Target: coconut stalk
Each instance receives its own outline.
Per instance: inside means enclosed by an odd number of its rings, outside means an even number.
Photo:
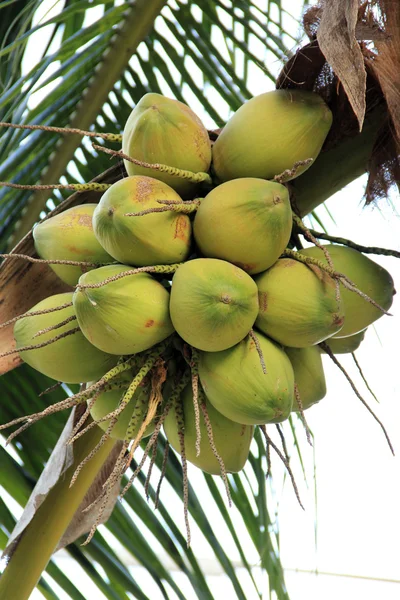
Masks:
[[[38,582],[50,559],[78,509],[115,444],[115,440],[109,438],[94,456],[82,469],[73,486],[69,487],[73,473],[81,462],[93,449],[98,444],[104,432],[98,427],[94,427],[86,434],[77,440],[73,447],[74,453],[73,463],[59,479],[35,513],[32,519],[24,531],[11,556],[5,570],[0,579],[0,600],[28,600]]]

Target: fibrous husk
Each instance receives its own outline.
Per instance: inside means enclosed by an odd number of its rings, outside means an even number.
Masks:
[[[297,385],[300,397],[302,409],[306,409],[321,400],[326,394],[326,382],[320,352],[318,346],[311,346],[306,348],[285,348],[285,351],[289,358],[293,368],[295,381]],[[299,407],[295,401],[293,407],[293,411],[299,411]]]
[[[33,230],[33,236],[36,250],[41,259],[52,260],[65,260],[82,261],[96,263],[107,263],[113,261],[112,257],[106,252],[97,239],[93,231],[92,222],[92,216],[97,204],[84,204],[66,210],[38,224]],[[72,286],[76,284],[83,272],[89,270],[78,266],[62,265],[49,265],[60,278],[64,282]]]
[[[214,408],[211,403],[207,401],[206,408],[212,428],[213,440],[217,451],[224,463],[226,471],[235,473],[240,471],[244,466],[248,457],[250,446],[254,431],[254,427],[237,423],[227,418]],[[184,438],[186,459],[204,471],[215,475],[220,474],[220,464],[214,454],[209,441],[205,422],[200,414],[200,432],[201,436],[200,447],[200,454],[196,457],[196,437],[195,416],[192,387],[188,385],[181,394],[180,402],[182,402],[184,417]],[[175,409],[172,408],[165,419],[164,426],[164,431],[169,442],[177,452],[180,452],[180,444],[176,419]]]
[[[146,350],[165,339],[174,331],[169,314],[169,292],[148,273],[137,273],[130,276],[110,282],[98,288],[82,288],[78,287],[73,296],[73,301],[79,324],[84,334],[91,343],[101,349],[106,350],[112,354],[123,355],[136,353]],[[96,284],[100,283],[109,277],[117,276],[121,273],[129,270],[130,266],[120,265],[112,265],[91,271],[80,277],[79,286]]]
[[[285,346],[302,348],[316,344],[339,332],[343,326],[345,313],[341,298],[337,297],[336,282],[326,273],[316,266],[306,265],[292,258],[281,258],[270,269],[256,276],[255,280],[259,291],[259,312],[256,322],[256,326],[267,335]]]
[[[271,179],[287,170],[292,170],[296,163],[309,159],[315,160],[329,131],[332,121],[331,111],[319,95],[311,92],[296,90],[275,90],[255,97],[245,103],[230,119],[213,146],[212,155],[212,164],[217,180],[221,182],[242,177],[250,177]],[[291,175],[287,176],[286,181],[299,175],[309,167],[311,163],[300,167]]]
[[[242,340],[250,330],[257,316],[258,308],[257,287],[251,277],[244,271],[228,262],[216,259],[202,258],[187,262],[178,268],[172,280],[170,310],[172,322],[179,335],[188,343],[196,348],[212,352],[227,349]]]
[[[282,184],[255,178],[240,178],[219,185],[203,199],[197,211],[194,223],[194,237],[203,255],[228,261],[238,266],[247,272],[253,274],[266,270],[277,260],[286,247],[292,230],[292,213],[287,189]]]
[[[281,422],[288,417],[292,408],[294,396],[294,374],[289,358],[279,346],[261,333],[256,333],[267,372],[263,371],[258,349],[253,338],[249,336],[233,347],[221,352],[200,352],[199,375],[205,394],[213,406],[226,417],[237,422],[251,425]]]
[[[37,348],[20,352],[21,358],[28,364],[40,372],[58,381],[69,383],[87,382],[94,379],[98,379],[116,364],[118,358],[92,345],[86,338],[80,330],[41,348]],[[17,348],[40,344],[69,331],[77,327],[77,321],[73,320],[59,328],[44,333],[37,337],[32,337],[40,331],[58,324],[75,315],[75,309],[71,306],[55,312],[23,318],[17,321],[14,327],[14,335],[16,340]],[[73,294],[68,292],[51,296],[41,301],[28,312],[51,309],[65,304],[71,301]]]
[[[186,104],[155,93],[148,93],[143,96],[132,112],[127,121],[124,129],[122,147],[123,152],[132,158],[149,163],[159,163],[183,170],[187,170],[195,173],[208,171],[211,163],[211,146],[207,131],[201,121]],[[153,169],[144,168],[125,160],[125,166],[129,175],[145,175],[153,177],[166,183],[181,194],[186,194],[195,189],[195,184],[186,179],[179,178]]]
[[[346,275],[358,288],[386,310],[390,308],[395,293],[393,280],[388,271],[358,251],[348,247],[330,244],[324,246],[331,256],[335,270]],[[383,315],[382,311],[357,294],[346,289],[341,285],[340,289],[345,315],[343,328],[334,337],[347,337],[363,330]],[[327,262],[323,253],[317,246],[301,250],[301,254]]]
[[[161,212],[139,216],[124,216],[128,213],[135,213],[162,206],[158,201],[166,201],[181,202],[180,196],[168,185],[151,177],[141,176],[131,176],[123,179],[113,184],[103,195],[93,215],[93,224],[95,235],[101,244],[113,258],[122,263],[138,266],[146,266],[160,264],[170,264],[183,261],[189,255],[191,240],[191,223],[188,215],[171,211]]]

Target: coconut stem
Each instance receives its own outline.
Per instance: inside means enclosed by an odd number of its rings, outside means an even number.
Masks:
[[[293,221],[302,232],[305,238],[312,242],[312,243],[322,251],[329,267],[334,270],[334,265],[331,257],[329,252],[326,247],[319,243],[319,242],[306,226],[304,225],[302,221],[297,215],[293,214]],[[339,280],[335,278],[336,292],[336,300],[339,306],[340,302],[340,287]]]
[[[187,371],[176,385],[171,395],[166,404],[162,414],[158,420],[155,429],[148,442],[144,451],[143,457],[121,493],[121,499],[125,494],[141,470],[143,466],[151,448],[154,443],[171,408],[179,398],[181,392],[191,379],[188,372]]]
[[[39,130],[64,134],[77,134],[81,136],[94,137],[101,138],[107,141],[112,142],[122,142],[122,134],[104,133],[100,133],[87,131],[75,128],[67,128],[50,126],[36,125],[21,125],[12,123],[4,122],[0,122],[0,127],[6,127],[15,129],[32,130]]]
[[[362,379],[363,379],[365,385],[370,393],[376,401],[378,403],[380,402],[379,401],[377,397],[369,385],[367,380],[356,357],[355,352],[351,352],[352,356],[355,363]]]
[[[19,184],[8,182],[0,181],[0,186],[13,188],[17,189],[28,190],[52,190],[61,189],[73,190],[76,192],[85,192],[89,191],[104,192],[111,187],[111,184],[99,183],[94,182],[90,183],[76,184],[57,184],[37,185]]]
[[[125,444],[124,444],[118,457],[116,465],[112,472],[110,476],[104,485],[104,493],[90,505],[85,508],[84,512],[87,512],[95,506],[102,500],[101,506],[100,506],[96,520],[91,529],[86,539],[81,546],[86,546],[90,542],[94,535],[101,521],[110,496],[114,487],[118,482],[120,475],[120,471],[117,464],[120,463],[126,450]]]
[[[296,177],[298,172],[301,167],[311,165],[314,159],[313,158],[309,158],[299,161],[295,162],[291,169],[287,169],[278,175],[277,175],[272,179],[276,182],[281,184],[286,181],[287,181]]]
[[[185,449],[184,431],[185,427],[184,422],[184,418],[183,405],[178,399],[175,403],[175,408],[176,424],[177,424],[180,452],[182,466],[183,488],[184,519],[186,528],[187,538],[187,546],[190,547],[191,537],[188,512],[188,497],[189,489],[188,482],[187,463]]]
[[[297,252],[287,248],[284,252],[283,255],[294,259],[308,266],[314,265],[324,271],[335,280],[339,280],[345,288],[352,292],[356,293],[383,313],[391,317],[392,315],[366,294],[357,288],[355,284],[344,274],[336,271],[321,261],[312,257],[304,256]]]
[[[124,271],[116,275],[109,277],[98,283],[94,284],[86,284],[74,286],[78,289],[96,289],[104,286],[112,282],[116,281],[125,277],[141,273],[173,274],[178,268],[182,263],[176,263],[169,265],[158,265],[145,267],[141,267],[134,269]]]
[[[65,309],[73,306],[73,302],[68,302],[63,304],[56,307],[41,310],[37,311],[30,311],[17,316],[1,324],[0,325],[0,329],[1,329],[16,322],[22,318],[32,317],[36,316],[50,313]]]
[[[199,394],[201,399],[200,404],[207,433],[209,444],[214,455],[218,462],[220,469],[220,474],[224,484],[228,500],[229,507],[232,503],[232,502],[226,470],[224,462],[217,449],[214,440],[211,421],[208,414],[206,402],[206,398],[203,390],[201,385],[199,389]]]
[[[150,496],[149,489],[152,471],[154,466],[157,454],[158,438],[159,437],[157,437],[154,444],[153,444],[150,463],[144,486],[144,490],[147,501],[149,500],[149,494]]]
[[[133,359],[132,358],[115,366],[109,371],[97,382],[86,389],[77,393],[72,396],[57,403],[49,406],[44,410],[40,412],[27,415],[17,418],[5,424],[0,425],[0,431],[16,424],[26,421],[25,425],[11,434],[5,443],[9,443],[13,438],[32,424],[48,415],[68,408],[90,399],[97,390],[102,390],[104,386],[110,382],[115,377],[132,366]],[[79,437],[81,433],[79,432],[72,441],[71,439],[66,443],[71,443]]]
[[[195,417],[195,422],[196,440],[195,444],[196,452],[196,456],[200,455],[201,434],[200,421],[199,398],[199,369],[198,365],[199,361],[199,355],[198,350],[192,347],[192,353],[190,365],[191,369],[191,381],[192,385],[193,405]]]
[[[306,433],[306,437],[308,442],[312,447],[313,445],[311,438],[311,432],[305,417],[303,407],[299,390],[297,383],[296,382],[294,386],[294,390],[295,398],[296,402],[300,416],[300,418],[304,427]]]
[[[371,247],[361,245],[356,243],[351,240],[340,237],[337,237],[326,234],[327,233],[318,232],[312,229],[307,230],[316,238],[322,239],[328,241],[338,244],[347,246],[365,254],[372,254],[389,256],[393,256],[400,259],[400,252],[395,250],[371,246]]]
[[[257,352],[259,356],[261,366],[264,374],[267,374],[267,371],[265,361],[259,341],[259,340],[253,329],[249,330],[249,335],[253,341],[255,345]]]
[[[300,498],[299,493],[295,479],[289,463],[288,461],[270,437],[267,432],[265,425],[259,425],[260,428],[265,438],[268,443],[275,451],[284,464],[289,474],[296,497],[300,505],[304,511],[304,507],[302,503]]]
[[[71,322],[77,319],[76,315],[71,315],[71,316],[64,320],[54,325],[50,326],[47,328],[40,330],[32,336],[35,338],[39,336],[54,330],[58,329]]]
[[[154,508],[158,510],[161,487],[163,481],[166,473],[167,464],[169,452],[169,443],[170,442],[166,441],[164,450],[162,466],[159,480],[156,491],[155,498]]]
[[[38,397],[41,397],[49,393],[50,393],[58,388],[62,385],[62,382],[56,382],[54,385],[50,386],[43,391],[38,394]]]
[[[0,358],[14,354],[23,352],[42,348],[57,341],[66,337],[74,334],[80,331],[79,326],[68,331],[62,333],[46,341],[39,344],[26,346],[11,350],[0,354]]]
[[[161,204],[166,204],[165,206],[149,208],[142,211],[137,212],[133,213],[125,213],[124,216],[131,217],[131,216],[136,217],[154,213],[169,212],[175,212],[185,214],[190,214],[197,211],[200,204],[200,199],[187,201],[177,202],[171,202],[159,200],[157,202]]]
[[[395,454],[391,441],[387,432],[383,424],[377,416],[372,410],[364,399],[358,391],[355,385],[350,377],[344,368],[333,353],[329,346],[325,342],[321,342],[319,345],[329,356],[334,363],[341,371],[344,375],[348,381],[351,387],[358,398],[367,409],[380,426],[384,434],[390,449],[393,455]]]
[[[7,258],[5,259],[13,258],[22,259],[32,263],[46,264],[51,265],[66,265],[70,266],[91,267],[96,267],[105,266],[117,263],[95,263],[83,261],[61,260],[55,260],[57,259],[50,260],[35,258],[27,255],[21,254],[7,253],[9,254],[0,254],[0,258]]]
[[[206,183],[212,186],[212,179],[208,173],[200,172],[196,173],[186,170],[180,169],[159,163],[150,163],[138,160],[131,157],[121,151],[115,151],[96,144],[92,144],[93,148],[97,150],[125,160],[143,168],[150,169],[165,173],[171,176],[191,181],[193,183]]]

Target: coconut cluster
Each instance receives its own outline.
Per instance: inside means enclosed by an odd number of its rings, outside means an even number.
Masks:
[[[366,328],[391,306],[394,289],[389,273],[358,251],[337,244],[290,251],[293,215],[286,182],[303,173],[315,160],[331,127],[332,115],[321,97],[310,92],[280,90],[260,95],[246,103],[233,115],[212,146],[206,127],[186,104],[155,94],[146,94],[132,112],[123,131],[122,144],[127,176],[110,186],[97,204],[79,205],[37,224],[33,232],[37,254],[45,260],[84,261],[82,266],[62,264],[51,265],[58,276],[75,290],[43,300],[15,324],[14,334],[22,359],[41,372],[61,382],[88,384],[86,397],[94,420],[111,436],[127,441],[154,434],[163,425],[168,442],[191,462],[209,473],[238,472],[245,464],[255,426],[283,422],[294,411],[302,411],[325,397],[326,387],[319,344],[325,341],[333,353],[351,352],[361,344]]]

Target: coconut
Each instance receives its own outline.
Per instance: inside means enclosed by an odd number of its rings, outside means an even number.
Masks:
[[[70,208],[38,224],[33,230],[35,248],[40,258],[47,260],[65,260],[82,261],[96,263],[106,263],[113,262],[113,258],[106,252],[97,239],[93,231],[92,222],[92,216],[97,204],[86,204]],[[77,283],[80,276],[89,269],[77,266],[61,265],[49,265],[58,276],[66,283],[73,286]]]
[[[216,259],[205,258],[189,261],[178,268],[173,277],[172,284],[170,306],[171,319],[174,327],[178,333],[186,342],[199,349],[213,352],[229,348],[244,338],[251,328],[257,316],[258,308],[257,287],[251,277],[241,269],[228,262]]]
[[[328,251],[332,259],[335,270],[346,275],[358,288],[386,310],[390,308],[395,292],[393,279],[388,271],[358,251],[344,246],[330,244],[324,246]],[[383,315],[381,311],[359,295],[346,289],[342,284],[340,288],[346,318],[343,327],[335,337],[347,337],[363,330]],[[316,258],[326,263],[325,255],[318,247],[311,247],[300,251],[303,255]]]
[[[235,473],[240,471],[245,465],[254,431],[254,427],[237,423],[225,417],[207,401],[206,406],[212,429],[214,444],[225,465],[226,471]],[[184,438],[186,459],[204,471],[215,475],[220,474],[220,465],[213,452],[209,442],[206,426],[202,414],[200,416],[200,430],[201,434],[200,449],[200,454],[196,457],[196,433],[192,386],[188,385],[181,395],[181,399],[184,416]],[[164,429],[166,437],[175,450],[180,453],[180,446],[175,409],[171,408],[164,422]]]
[[[339,338],[333,337],[325,341],[333,353],[334,354],[342,354],[355,352],[359,347],[364,339],[367,329],[365,329],[360,332],[356,334],[347,337]]]
[[[19,352],[22,360],[43,374],[58,381],[69,383],[87,382],[101,377],[117,363],[117,357],[98,349],[89,342],[80,330],[41,348],[37,348]],[[27,346],[38,345],[77,327],[77,321],[71,321],[63,326],[36,337],[33,336],[40,331],[56,325],[75,315],[73,306],[53,312],[19,319],[14,326],[14,334],[17,349]],[[50,296],[33,307],[28,313],[55,308],[72,301],[73,292]]]
[[[280,184],[255,178],[243,178],[226,182],[212,190],[202,201],[194,220],[194,236],[197,244],[203,255],[228,261],[240,267],[247,272],[253,274],[266,270],[274,264],[286,247],[290,237],[292,228],[292,214],[287,188]]]
[[[278,260],[270,269],[256,276],[255,280],[259,291],[259,311],[256,326],[267,335],[285,346],[296,347],[307,347],[318,343],[339,332],[343,325],[344,319],[344,312],[341,299],[337,298],[335,281],[318,267],[306,265],[294,259],[284,258]]]
[[[285,351],[288,356],[294,371],[294,378],[297,385],[302,406],[304,410],[321,400],[326,394],[326,382],[320,352],[318,346],[312,346],[305,348],[285,348]],[[295,399],[293,406],[293,410],[298,412],[299,408]]]
[[[271,179],[287,170],[292,170],[296,162],[310,159],[315,160],[329,131],[332,121],[332,113],[319,95],[308,91],[294,90],[275,90],[252,98],[239,108],[237,112],[232,116],[214,144],[212,151],[213,168],[217,179],[221,182],[242,177],[251,177]],[[289,180],[305,171],[311,164],[307,164],[297,169],[295,173],[288,174],[285,179]]]
[[[183,261],[189,255],[191,240],[191,223],[188,215],[170,211],[153,213],[140,216],[125,216],[126,213],[134,213],[153,208],[159,209],[162,205],[157,200],[166,200],[176,202],[182,201],[179,195],[170,187],[164,183],[153,178],[144,176],[131,176],[123,179],[113,184],[103,195],[93,215],[93,224],[95,235],[103,247],[117,260],[122,263],[138,266],[146,266],[160,264],[170,264]]]
[[[280,347],[261,333],[257,333],[259,343],[266,366],[267,374],[263,372],[258,352],[254,340],[249,336],[233,347],[221,352],[200,352],[199,371],[200,380],[206,395],[211,404],[227,418],[237,422],[251,425],[273,423],[280,422],[288,418],[292,408],[294,397],[294,374],[289,358]]]
[[[146,416],[148,408],[148,403],[151,391],[151,386],[149,381],[144,380],[138,387],[130,401],[120,415],[110,434],[113,439],[125,440],[127,432],[132,416],[135,415],[136,423],[130,439],[134,439],[138,433],[141,426]],[[120,388],[102,392],[97,398],[90,411],[93,420],[98,421],[114,410],[118,407],[133,377],[131,374],[124,373],[113,381],[122,386]],[[147,437],[152,434],[155,428],[155,424],[153,420],[146,428],[142,437]],[[97,423],[105,432],[110,424],[110,420]]]
[[[207,130],[197,116],[186,104],[155,93],[149,93],[143,96],[130,115],[127,121],[123,132],[122,151],[126,154],[135,159],[149,163],[159,163],[182,170],[187,170],[195,173],[208,171],[211,163],[211,146]],[[153,177],[166,183],[181,194],[186,194],[194,190],[195,185],[187,179],[183,179],[158,170],[145,168],[124,160],[125,167],[129,175],[145,175]]]
[[[169,294],[162,284],[146,273],[138,273],[106,284],[98,288],[82,288],[78,287],[73,296],[73,301],[77,316],[79,325],[87,339],[97,347],[112,354],[123,355],[136,353],[146,350],[165,339],[174,331],[169,314]],[[110,277],[117,276],[131,267],[123,265],[112,265],[91,271],[81,276],[78,286],[97,284]]]

